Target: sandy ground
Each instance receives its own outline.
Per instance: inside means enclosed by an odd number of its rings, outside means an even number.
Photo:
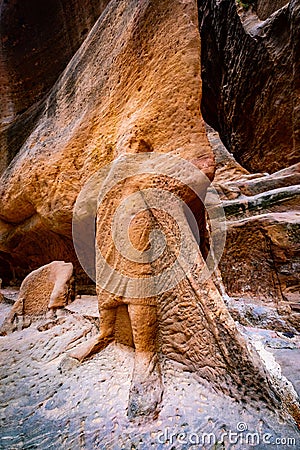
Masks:
[[[69,311],[63,311],[55,321],[44,318],[33,322],[30,327],[0,338],[1,362],[0,448],[12,450],[19,449],[106,449],[126,450],[139,449],[242,449],[273,449],[300,448],[300,435],[293,424],[257,404],[242,405],[229,398],[212,391],[205,383],[200,383],[193,374],[184,372],[172,361],[161,358],[164,386],[164,394],[159,417],[155,420],[141,423],[128,421],[126,413],[127,403],[134,358],[134,350],[113,343],[99,354],[82,364],[61,364],[68,347],[77,345],[98,332],[95,323],[97,314],[96,299],[91,297],[76,300]],[[299,391],[299,351],[297,338],[289,339],[274,332],[250,328],[246,332],[260,337],[265,346],[274,353],[284,372]],[[0,306],[0,319],[7,314],[11,306],[2,302]]]

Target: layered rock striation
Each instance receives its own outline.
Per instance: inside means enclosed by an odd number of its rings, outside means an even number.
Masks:
[[[28,271],[54,260],[64,260],[73,263],[76,276],[81,275],[72,240],[72,216],[75,202],[87,181],[101,169],[108,169],[101,192],[111,180],[116,180],[127,155],[154,154],[150,181],[142,175],[125,179],[113,186],[112,199],[106,196],[102,205],[97,208],[96,241],[114,270],[118,264],[120,249],[114,244],[111,225],[114,209],[124,198],[136,193],[144,202],[143,214],[130,221],[129,234],[135,249],[146,253],[143,269],[122,261],[120,271],[135,278],[149,278],[157,268],[151,257],[151,236],[154,231],[167,229],[171,241],[162,264],[170,265],[177,256],[178,225],[183,222],[188,231],[189,243],[197,256],[189,271],[183,263],[178,273],[183,275],[175,286],[164,285],[164,290],[151,296],[130,289],[130,283],[126,282],[117,293],[109,290],[110,277],[116,280],[116,273],[109,273],[104,286],[99,281],[103,273],[98,259],[96,265],[100,319],[100,334],[94,337],[92,346],[83,339],[83,348],[75,348],[75,358],[82,360],[114,340],[120,321],[116,323],[119,307],[126,308],[132,333],[131,342],[135,347],[135,363],[128,407],[129,417],[157,412],[161,397],[161,378],[157,354],[162,353],[209,382],[215,388],[240,400],[263,401],[273,411],[281,410],[280,395],[284,401],[284,406],[298,421],[300,412],[294,394],[286,396],[284,388],[273,383],[255,351],[248,348],[212,279],[201,277],[206,268],[203,257],[182,206],[170,201],[158,212],[145,201],[143,190],[155,186],[161,191],[178,192],[196,215],[202,239],[205,234],[204,210],[187,187],[172,183],[172,177],[156,176],[159,166],[155,157],[156,153],[184,158],[204,174],[206,182],[199,184],[203,194],[214,175],[215,163],[200,111],[202,92],[200,58],[201,50],[196,3],[192,1],[111,0],[43,101],[42,90],[33,91],[25,113],[40,108],[25,136],[16,146],[18,150],[14,158],[2,174],[0,192],[0,249],[7,273],[12,266],[16,272]],[[275,168],[293,160],[297,148],[288,141],[290,156],[278,145],[273,153],[287,158],[278,158]],[[253,145],[249,149],[253,169],[257,161],[266,166],[270,153],[267,146],[259,159]],[[178,213],[179,223],[169,227],[170,213]],[[178,164],[187,178],[194,174]],[[295,201],[293,193],[285,198],[291,205]],[[229,129],[230,136],[236,136],[234,129]],[[248,164],[245,154],[241,160]],[[35,105],[37,97],[42,101]]]
[[[19,150],[32,131],[37,120],[43,109],[43,103],[53,85],[83,41],[94,24],[109,2],[108,0],[78,2],[77,0],[65,1],[52,0],[46,3],[42,3],[35,0],[24,2],[15,0],[11,2],[2,1],[0,6],[1,28],[0,59],[0,94],[2,99],[0,109],[0,142],[2,155],[0,166],[0,173],[4,170]]]
[[[76,263],[71,237],[72,210],[76,198],[85,181],[94,173],[122,153],[151,151],[176,152],[192,159],[197,157],[203,170],[211,178],[213,174],[213,162],[199,110],[201,98],[200,67],[199,56],[200,46],[197,31],[189,21],[188,15],[183,15],[182,26],[178,26],[170,5],[151,6],[146,2],[141,5],[136,2],[113,2],[99,19],[50,92],[32,132],[23,145],[8,169],[3,173],[0,198],[1,257],[9,263],[22,273],[22,269],[29,271],[53,260],[62,259]],[[166,43],[161,37],[165,32],[165,22],[175,31]],[[151,14],[154,7],[159,8],[156,17]],[[188,3],[183,10],[191,8]],[[193,20],[197,20],[195,10]]]
[[[284,5],[280,2],[258,2],[257,16],[251,9],[246,12],[242,8],[238,9],[235,0],[223,0],[216,2],[212,0],[198,1],[199,15],[199,24],[202,40],[202,65],[203,95],[202,110],[204,118],[219,133],[224,144],[242,166],[252,172],[267,172],[272,173],[299,162],[300,151],[299,128],[299,31],[300,5],[298,0],[292,0]]]
[[[228,152],[219,139],[217,133],[210,129],[208,135],[216,156],[217,167],[214,184],[221,198],[226,217],[226,246],[220,262],[220,269],[227,294],[233,297],[267,303],[280,309],[285,306],[299,310],[300,288],[300,244],[299,239],[300,217],[299,201],[300,171],[299,163],[270,175],[266,174],[251,174],[243,169]]]

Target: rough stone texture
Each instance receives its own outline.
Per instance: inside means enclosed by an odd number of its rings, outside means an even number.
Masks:
[[[248,178],[249,172],[240,165],[224,146],[220,139],[219,134],[210,127],[206,125],[209,141],[211,143],[213,150],[215,156],[216,168],[214,179],[214,185],[221,185],[230,181],[239,180],[242,178]]]
[[[135,363],[129,399],[129,412],[131,416],[139,414],[148,415],[148,411],[157,411],[162,389],[160,370],[155,360],[157,351],[162,351],[164,355],[181,363],[187,370],[195,372],[199,377],[208,381],[216,388],[239,399],[253,399],[261,392],[267,403],[271,406],[275,400],[275,392],[269,388],[268,377],[262,368],[256,354],[249,353],[244,341],[231,318],[216,287],[211,279],[206,280],[200,279],[204,263],[199,249],[195,246],[194,236],[190,247],[197,249],[197,256],[193,262],[192,268],[187,270],[184,264],[178,269],[177,278],[183,271],[183,276],[174,287],[170,285],[170,278],[167,279],[164,291],[156,296],[143,295],[143,289],[131,289],[128,279],[122,285],[118,277],[119,272],[124,273],[130,280],[149,277],[148,285],[153,281],[152,276],[161,270],[165,264],[170,265],[180,239],[184,240],[186,246],[191,239],[191,229],[185,236],[180,236],[177,229],[166,218],[166,211],[177,212],[179,230],[187,219],[176,203],[168,202],[162,208],[156,209],[148,207],[149,196],[145,201],[147,187],[159,188],[161,196],[164,189],[174,190],[180,196],[180,187],[172,178],[168,180],[158,175],[154,177],[142,175],[131,177],[120,183],[116,181],[120,171],[124,175],[124,168],[129,169],[123,159],[114,162],[100,190],[109,189],[97,209],[97,244],[102,256],[114,270],[112,274],[104,271],[97,254],[97,282],[101,325],[99,335],[70,352],[70,356],[81,361],[106,347],[115,337],[115,323],[120,305],[127,306],[135,350]],[[156,224],[163,231],[168,245],[163,257],[150,263],[149,254],[141,266],[133,259],[124,254],[126,233],[134,237],[132,244],[143,252],[148,246],[150,233],[155,230]],[[122,201],[134,193],[138,194],[136,198],[141,198],[143,215],[133,220],[134,215],[131,203],[136,207],[137,200],[129,202],[119,220],[126,227],[123,239],[120,232],[116,233],[122,245],[118,247],[113,238],[113,218]],[[139,164],[137,158],[131,160],[130,168],[136,173]],[[117,287],[121,285],[121,293],[110,291],[114,279]],[[183,190],[187,205],[193,200],[193,196]],[[154,168],[158,157],[154,155],[150,163]],[[126,223],[126,213],[131,219],[128,229]],[[90,204],[84,195],[83,200],[89,209]],[[80,201],[80,211],[83,206]]]
[[[30,270],[56,259],[72,260],[77,273],[76,256],[72,253],[71,230],[72,208],[83,183],[90,175],[122,153],[148,151],[176,152],[191,160],[196,157],[203,171],[212,177],[214,166],[199,109],[201,98],[200,65],[199,57],[200,43],[195,25],[197,20],[196,12],[190,4],[154,4],[121,1],[111,3],[103,16],[98,21],[51,91],[34,130],[24,144],[10,167],[2,176],[0,192],[0,242],[1,256],[17,269],[25,260]],[[166,22],[174,32],[166,38]],[[175,13],[182,18],[179,25]]]
[[[286,0],[256,0],[255,10],[260,20],[265,20],[272,14],[276,11],[284,6],[290,2]]]
[[[13,305],[16,301],[18,297],[19,293],[19,287],[13,287],[15,288],[10,287],[8,288],[1,288],[0,291],[3,297],[3,301],[6,303]]]
[[[300,175],[300,165],[296,164],[271,175],[265,174],[248,174],[241,170],[239,165],[223,146],[216,133],[210,130],[208,136],[216,155],[217,169],[214,185],[220,195],[226,216],[226,246],[219,266],[227,294],[234,297],[269,302],[278,306],[284,302],[293,307],[300,302],[300,249],[299,234],[300,220],[299,197]]]
[[[9,254],[13,261],[28,260],[35,264],[45,257],[51,260],[56,252],[68,253],[68,260],[75,263],[71,240],[71,221],[74,202],[85,181],[100,168],[126,154],[134,154],[152,151],[178,155],[190,161],[212,179],[215,170],[213,155],[205,133],[204,124],[199,110],[201,101],[200,50],[196,6],[193,1],[142,1],[110,1],[104,14],[99,19],[50,92],[32,132],[3,176],[0,193],[0,242],[2,255]],[[296,401],[274,387],[256,352],[250,350],[229,314],[219,293],[211,279],[202,283],[203,258],[194,239],[193,244],[198,253],[192,272],[183,270],[185,276],[177,286],[155,298],[155,304],[125,302],[121,295],[122,317],[130,318],[132,338],[135,349],[133,379],[129,393],[128,417],[132,418],[141,413],[145,415],[160,407],[162,373],[158,356],[160,352],[183,365],[185,369],[196,373],[199,381],[207,380],[214,387],[244,402],[250,399],[257,403],[263,400],[273,411],[281,408],[279,396],[283,399],[283,411],[287,408],[296,420],[300,418]],[[102,349],[115,337],[115,317],[105,303],[104,292],[98,286],[101,325],[99,334],[93,336],[93,352]],[[137,218],[137,236],[135,244],[143,250],[155,225],[167,228],[168,222],[166,215],[146,208],[146,217]],[[115,205],[112,201],[106,209],[98,209],[97,242],[101,241],[109,257],[115,262],[108,226]],[[133,191],[147,186],[142,179],[126,181],[115,197],[115,203]],[[89,340],[83,339],[84,351],[80,348],[74,350],[81,360],[90,353]],[[63,372],[75,363],[66,357],[61,366]],[[183,188],[186,202],[191,205],[195,199]],[[52,326],[51,322],[39,326],[40,332],[47,332]],[[172,191],[172,184],[160,178],[157,185],[161,188],[163,183]],[[174,226],[170,231],[171,238],[176,242],[177,230]],[[118,166],[116,161],[110,175],[115,176]],[[54,325],[64,324],[64,319],[58,318]],[[50,400],[46,409],[51,411],[54,403]],[[121,269],[132,269],[123,263]],[[171,255],[167,255],[166,262],[171,262]],[[187,221],[181,210],[182,221]]]
[[[42,3],[36,0],[25,1],[19,0],[2,1],[0,7],[1,24],[0,65],[0,95],[2,100],[0,107],[0,137],[1,151],[0,174],[5,169],[22,145],[33,129],[40,113],[44,107],[43,103],[46,95],[82,42],[110,0],[97,0],[83,1],[73,0],[63,1],[53,0]]]
[[[269,303],[269,304],[256,298],[234,297],[227,296],[225,300],[231,315],[235,321],[245,326],[253,326],[290,334],[295,335],[300,328],[299,321],[300,317],[299,313],[295,312],[291,315],[291,310],[287,308],[283,309],[279,313],[275,305]],[[294,362],[298,365],[298,360]]]
[[[47,313],[49,309],[62,308],[74,299],[74,287],[72,287],[72,279],[73,267],[72,263],[66,263],[62,261],[55,261],[30,273],[24,280],[21,285],[19,295],[10,313],[6,318],[0,331],[2,335],[14,330],[18,328],[18,321],[23,319],[22,327],[30,324],[29,318],[33,316],[43,315]]]
[[[243,339],[228,312],[219,293],[211,279],[204,282],[201,278],[203,260],[199,250],[191,271],[183,266],[184,276],[175,288],[171,288],[169,279],[163,293],[154,297],[144,296],[139,292],[131,290],[127,280],[122,286],[123,294],[108,293],[112,278],[116,280],[118,271],[130,278],[149,277],[161,269],[161,262],[149,264],[149,259],[144,260],[143,269],[133,260],[123,258],[112,236],[112,219],[121,202],[135,192],[142,197],[147,187],[157,187],[163,190],[161,183],[165,181],[166,189],[175,190],[180,196],[180,186],[174,185],[174,180],[166,180],[156,175],[154,180],[150,177],[140,176],[132,177],[120,184],[115,181],[119,172],[124,170],[123,161],[115,162],[106,179],[106,184],[102,189],[113,186],[98,207],[97,216],[97,244],[102,255],[115,271],[102,282],[104,269],[97,258],[97,276],[99,305],[101,325],[99,336],[86,342],[69,354],[80,361],[102,349],[114,339],[115,322],[119,306],[127,306],[130,319],[135,350],[135,365],[129,399],[129,412],[134,408],[143,414],[150,409],[154,397],[156,410],[159,402],[158,397],[161,387],[158,365],[152,363],[158,350],[168,357],[181,363],[187,370],[195,372],[199,377],[208,381],[218,389],[239,399],[255,399],[258,391],[264,391],[263,398],[272,405],[273,400],[266,381],[266,375],[262,369],[256,355],[249,353]],[[170,264],[174,247],[180,240],[177,230],[166,220],[165,212],[177,209],[177,204],[166,203],[162,211],[153,209],[150,216],[147,197],[143,204],[145,214],[135,221],[131,220],[127,235],[132,233],[134,246],[144,251],[149,243],[149,236],[157,224],[161,227],[169,244],[163,263]],[[132,210],[128,202],[124,215],[118,219],[125,224],[126,214],[133,218]],[[187,221],[178,212],[177,226]],[[186,193],[185,199],[188,204],[193,199]],[[136,160],[130,163],[137,169],[138,164]],[[184,238],[186,244],[191,237],[187,234]],[[124,251],[125,236],[121,246]],[[155,341],[156,327],[158,332],[158,337]],[[154,155],[152,165],[157,160]],[[143,357],[147,354],[148,361]],[[157,370],[157,377],[153,375]]]
[[[204,119],[220,133],[221,139],[242,166],[253,172],[274,172],[299,162],[300,151],[299,128],[299,33],[300,1],[294,0],[262,23],[254,13],[249,12],[241,16],[237,12],[235,0],[206,0],[198,2],[199,10],[199,23],[202,40],[202,65],[203,95],[202,110]],[[263,2],[269,5],[275,2]]]
[[[299,274],[300,260],[299,232],[300,222],[300,211],[296,212],[266,213],[246,219],[238,219],[229,223],[227,229],[227,247],[222,257],[221,268],[224,282],[229,295],[256,298],[277,303],[282,301],[299,302],[300,284]]]
[[[199,53],[200,47],[194,3],[169,2],[145,3],[133,2],[111,2],[105,15],[101,17],[51,92],[46,108],[38,124],[8,171],[4,175],[0,201],[4,227],[7,231],[3,243],[8,251],[15,242],[10,240],[10,236],[19,233],[21,242],[23,224],[25,220],[28,240],[32,232],[35,243],[37,234],[55,233],[59,242],[65,242],[71,233],[70,220],[75,199],[83,183],[93,172],[123,153],[135,153],[152,150],[178,154],[198,165],[211,178],[213,174],[214,163],[199,110],[201,95]],[[238,397],[256,397],[258,389],[263,392],[266,400],[273,404],[273,394],[268,385],[265,374],[256,355],[250,355],[211,279],[200,287],[200,274],[204,265],[200,252],[193,273],[176,288],[158,298],[159,346],[165,354],[179,361],[191,370],[215,384],[218,388]],[[143,313],[131,324],[138,333],[142,323]],[[40,238],[41,244],[46,244],[43,253],[49,256],[52,246]],[[143,347],[145,336],[141,336],[141,352],[149,347]],[[174,86],[178,86],[178,90],[174,96]],[[96,347],[103,345],[96,340]],[[111,210],[107,209],[108,219]]]
[[[68,366],[63,373],[59,370],[66,348],[78,346],[86,336],[94,335],[97,331],[93,320],[85,318],[96,314],[97,300],[85,297],[85,306],[80,299],[67,307],[77,311],[60,317],[60,322],[39,320],[26,329],[4,337],[0,337],[1,357],[4,363],[1,367],[1,408],[0,447],[4,449],[37,447],[41,449],[52,448],[68,449],[97,448],[112,450],[135,448],[140,450],[182,448],[198,448],[211,449],[213,444],[205,433],[214,433],[219,440],[222,433],[229,430],[235,433],[240,422],[247,425],[247,431],[239,431],[239,439],[234,447],[239,450],[250,448],[243,440],[247,433],[259,433],[259,449],[266,450],[271,447],[277,450],[285,448],[281,443],[275,444],[275,439],[291,438],[295,440],[291,448],[299,447],[299,433],[289,421],[282,421],[262,405],[239,404],[228,397],[217,394],[207,385],[199,382],[193,374],[182,370],[170,360],[161,357],[165,389],[159,419],[148,422],[132,422],[128,420],[126,412],[134,354],[130,348],[113,344],[93,358],[79,365]],[[297,354],[296,340],[263,333],[258,330],[248,328],[248,334],[257,338],[280,358],[287,351]],[[282,371],[286,368],[297,386],[297,370],[290,371],[292,360],[283,362]],[[272,445],[263,443],[263,435],[270,432]],[[199,435],[199,443],[192,445],[188,440],[195,437],[192,433]],[[186,433],[187,444],[181,443],[180,432]],[[2,313],[6,314],[7,306],[0,304],[0,321]],[[229,445],[227,436],[224,445]],[[175,437],[169,438],[173,432]]]

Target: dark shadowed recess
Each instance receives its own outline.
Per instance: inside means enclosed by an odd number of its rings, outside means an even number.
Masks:
[[[298,162],[300,158],[299,122],[299,64],[300,32],[299,24],[300,14],[300,0],[293,0],[287,2],[266,0],[262,11],[262,2],[256,2],[261,15],[257,16],[255,10],[247,9],[247,26],[245,20],[245,10],[242,20],[238,13],[235,0],[198,0],[199,20],[202,48],[201,52],[203,87],[202,111],[205,121],[218,131],[225,146],[246,169],[252,172],[274,172]],[[260,21],[261,16],[266,20]]]

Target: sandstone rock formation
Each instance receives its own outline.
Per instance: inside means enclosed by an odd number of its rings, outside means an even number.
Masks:
[[[264,20],[265,20],[273,13],[289,3],[289,1],[287,0],[266,0],[268,1],[262,0],[256,0],[258,1],[254,2],[254,7],[259,19]]]
[[[296,164],[271,175],[265,174],[250,174],[239,165],[223,146],[216,132],[208,128],[208,135],[216,156],[217,167],[214,185],[220,195],[226,216],[226,246],[220,262],[220,268],[226,292],[230,296],[241,299],[266,303],[284,313],[287,319],[297,324],[297,317],[293,318],[290,307],[299,310],[300,292],[299,266],[300,260],[299,231],[300,210],[299,204],[300,166]]]
[[[151,151],[177,151],[192,159],[196,151],[204,171],[211,177],[213,173],[212,157],[207,155],[203,123],[199,117],[200,94],[199,73],[199,56],[191,52],[189,48],[199,47],[196,31],[185,21],[185,37],[180,27],[168,43],[160,42],[159,33],[149,34],[149,30],[164,28],[164,18],[170,14],[170,6],[151,24],[147,23],[148,7],[124,2],[111,7],[111,14],[100,19],[51,91],[33,131],[19,152],[10,168],[3,174],[0,197],[1,223],[1,249],[3,257],[18,269],[24,260],[31,270],[56,259],[72,260],[77,273],[76,257],[72,251],[71,232],[71,221],[73,205],[83,183],[90,175],[122,152]],[[122,36],[110,31],[109,19],[114,22],[114,30],[122,30]],[[169,72],[177,74],[178,81],[168,80]],[[164,86],[163,92],[157,90],[157,85]]]
[[[54,310],[58,308],[62,308],[74,299],[74,287],[72,283],[73,264],[60,261],[53,261],[53,262],[30,273],[24,280],[21,285],[18,298],[10,312],[9,316],[5,320],[1,329],[2,335],[16,328],[14,324],[16,318],[27,320],[31,317],[33,317],[45,314],[50,309]],[[27,326],[31,323],[28,321]]]
[[[0,140],[2,156],[0,163],[0,174],[6,168],[32,131],[39,116],[42,112],[49,91],[94,24],[110,0],[84,1],[72,0],[65,1],[52,0],[44,4],[36,0],[25,2],[21,0],[16,0],[12,2],[2,1],[0,6],[1,26],[0,65],[0,95],[2,99],[0,109]]]
[[[175,155],[182,158],[201,170],[209,181],[213,178],[215,164],[200,112],[201,92],[200,59],[200,42],[195,1],[162,0],[156,1],[112,0],[54,85],[41,108],[31,132],[2,176],[0,192],[0,240],[1,256],[14,266],[26,260],[32,266],[53,260],[58,256],[74,263],[76,273],[80,271],[72,241],[72,216],[75,200],[88,179],[110,163],[105,184],[117,177],[126,155],[136,155],[145,153]],[[204,260],[184,211],[176,202],[167,203],[162,211],[148,205],[143,193],[151,186],[161,191],[177,192],[196,215],[201,237],[205,236],[204,208],[190,189],[181,183],[173,184],[172,177],[162,177],[154,155],[152,176],[130,177],[117,184],[99,206],[97,216],[97,244],[113,268],[129,272],[132,278],[148,278],[163,264],[170,265],[177,257],[178,223],[186,227],[189,247],[197,254],[192,268],[180,267],[178,284],[152,296],[146,295],[128,295],[129,283],[124,285],[124,292],[116,294],[100,283],[102,270],[97,259],[97,274],[100,317],[100,334],[70,354],[81,360],[106,346],[115,336],[120,305],[124,317],[129,315],[135,355],[135,363],[129,399],[128,416],[156,414],[162,393],[161,376],[157,352],[181,363],[184,368],[197,374],[199,379],[208,381],[213,387],[244,401],[249,398],[257,402],[263,401],[272,410],[280,409],[278,389],[272,385],[255,351],[249,350],[243,337],[239,332],[212,280],[202,276],[206,269]],[[146,252],[144,270],[121,260],[112,239],[110,226],[115,208],[126,198],[136,193],[144,205],[144,210],[130,223],[129,232],[136,250]],[[157,268],[147,253],[153,230],[166,231],[168,246],[165,257]],[[299,416],[297,402],[283,393],[284,404],[297,420]],[[180,220],[169,228],[169,212],[176,213]],[[204,182],[198,188],[204,194],[208,185]]]
[[[299,33],[300,5],[298,0],[292,0],[276,12],[276,8],[282,6],[282,2],[264,1],[258,3],[258,13],[264,21],[260,20],[253,11],[238,14],[235,0],[207,0],[198,2],[199,12],[199,24],[202,40],[202,65],[203,95],[202,110],[204,118],[220,135],[222,141],[243,167],[253,172],[274,172],[299,162],[300,151],[299,128]]]
[[[287,301],[293,304],[299,301],[300,286],[299,281],[299,229],[300,211],[293,212],[267,213],[233,221],[229,224],[227,240],[227,248],[222,256],[221,269],[228,293],[233,296],[250,297],[273,302],[278,304],[283,301]]]

